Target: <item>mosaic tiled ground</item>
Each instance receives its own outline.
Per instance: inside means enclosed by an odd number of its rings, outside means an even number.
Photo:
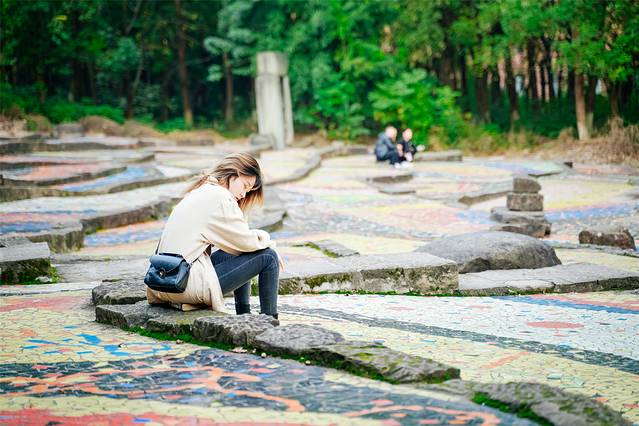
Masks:
[[[0,298],[0,424],[38,424],[41,419],[69,424],[107,423],[216,424],[265,424],[275,419],[284,424],[528,424],[523,420],[463,401],[456,397],[376,382],[331,370],[286,361],[150,339],[94,323],[89,291],[61,291],[91,287],[87,282],[63,285],[51,293],[4,296]],[[340,332],[349,339],[380,341],[391,348],[458,366],[464,379],[486,382],[529,381],[540,382],[598,399],[639,425],[639,294],[631,292],[494,297],[432,298],[371,295],[281,296],[282,323],[316,324]],[[523,159],[477,158],[455,163],[415,163],[413,180],[392,185],[415,190],[415,194],[389,196],[367,182],[367,178],[398,173],[384,164],[376,164],[369,155],[324,159],[321,167],[302,180],[277,186],[289,212],[282,228],[272,233],[286,262],[323,257],[320,251],[297,245],[305,241],[331,240],[364,254],[410,252],[427,241],[444,236],[491,228],[490,208],[506,205],[503,197],[465,207],[457,202],[460,195],[499,186],[521,172],[539,175],[548,218],[554,223],[550,242],[576,243],[578,232],[586,226],[620,222],[639,236],[639,196],[625,177],[635,172],[624,168],[578,165],[571,171],[552,162]],[[180,193],[187,183],[179,182],[104,195],[38,198],[0,204],[0,235],[26,234],[48,230],[62,222],[146,204],[168,193]],[[162,144],[145,149],[102,151],[101,159],[128,164],[123,174],[63,185],[67,189],[80,191],[148,177],[144,164],[132,164],[141,152],[155,154],[154,167],[169,174],[206,168],[238,145],[180,146]],[[152,253],[165,221],[161,219],[88,234],[76,259],[139,259]],[[267,179],[279,179],[302,167],[316,152],[314,148],[291,148],[282,153],[263,152],[260,160]],[[587,248],[561,248],[556,251],[564,263],[585,261],[639,272],[639,258]],[[88,163],[85,151],[36,153],[39,157]]]

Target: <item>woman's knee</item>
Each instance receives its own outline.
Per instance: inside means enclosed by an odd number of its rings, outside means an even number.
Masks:
[[[276,251],[271,248],[265,248],[267,249],[263,249],[262,253],[266,256],[268,260],[267,261],[269,266],[274,265],[278,268],[278,256],[276,252]]]

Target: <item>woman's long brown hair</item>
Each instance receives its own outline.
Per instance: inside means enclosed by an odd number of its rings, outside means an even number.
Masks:
[[[263,204],[262,176],[260,167],[258,162],[251,154],[245,153],[235,153],[227,155],[214,168],[204,171],[192,185],[185,190],[184,195],[201,186],[207,182],[224,186],[228,188],[230,179],[242,175],[255,177],[255,183],[252,189],[246,193],[245,197],[237,202],[242,212],[247,212],[254,204]]]

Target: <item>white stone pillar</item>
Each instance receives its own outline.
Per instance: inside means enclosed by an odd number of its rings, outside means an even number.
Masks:
[[[274,140],[276,149],[282,149],[293,141],[293,128],[292,111],[289,82],[287,74],[288,68],[288,59],[284,54],[277,52],[259,52],[257,56],[257,76],[255,81],[258,124],[259,133],[268,136]]]

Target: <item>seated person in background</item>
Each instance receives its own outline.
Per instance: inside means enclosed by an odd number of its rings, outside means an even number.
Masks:
[[[397,129],[392,126],[387,126],[384,132],[379,134],[375,147],[375,154],[377,161],[389,161],[391,165],[399,165],[400,162],[399,145],[395,143],[397,135]]]
[[[414,160],[414,156],[417,151],[416,146],[411,142],[413,137],[413,133],[411,129],[407,128],[402,132],[402,136],[397,146],[401,146],[400,157],[400,161],[406,161],[411,162]]]

